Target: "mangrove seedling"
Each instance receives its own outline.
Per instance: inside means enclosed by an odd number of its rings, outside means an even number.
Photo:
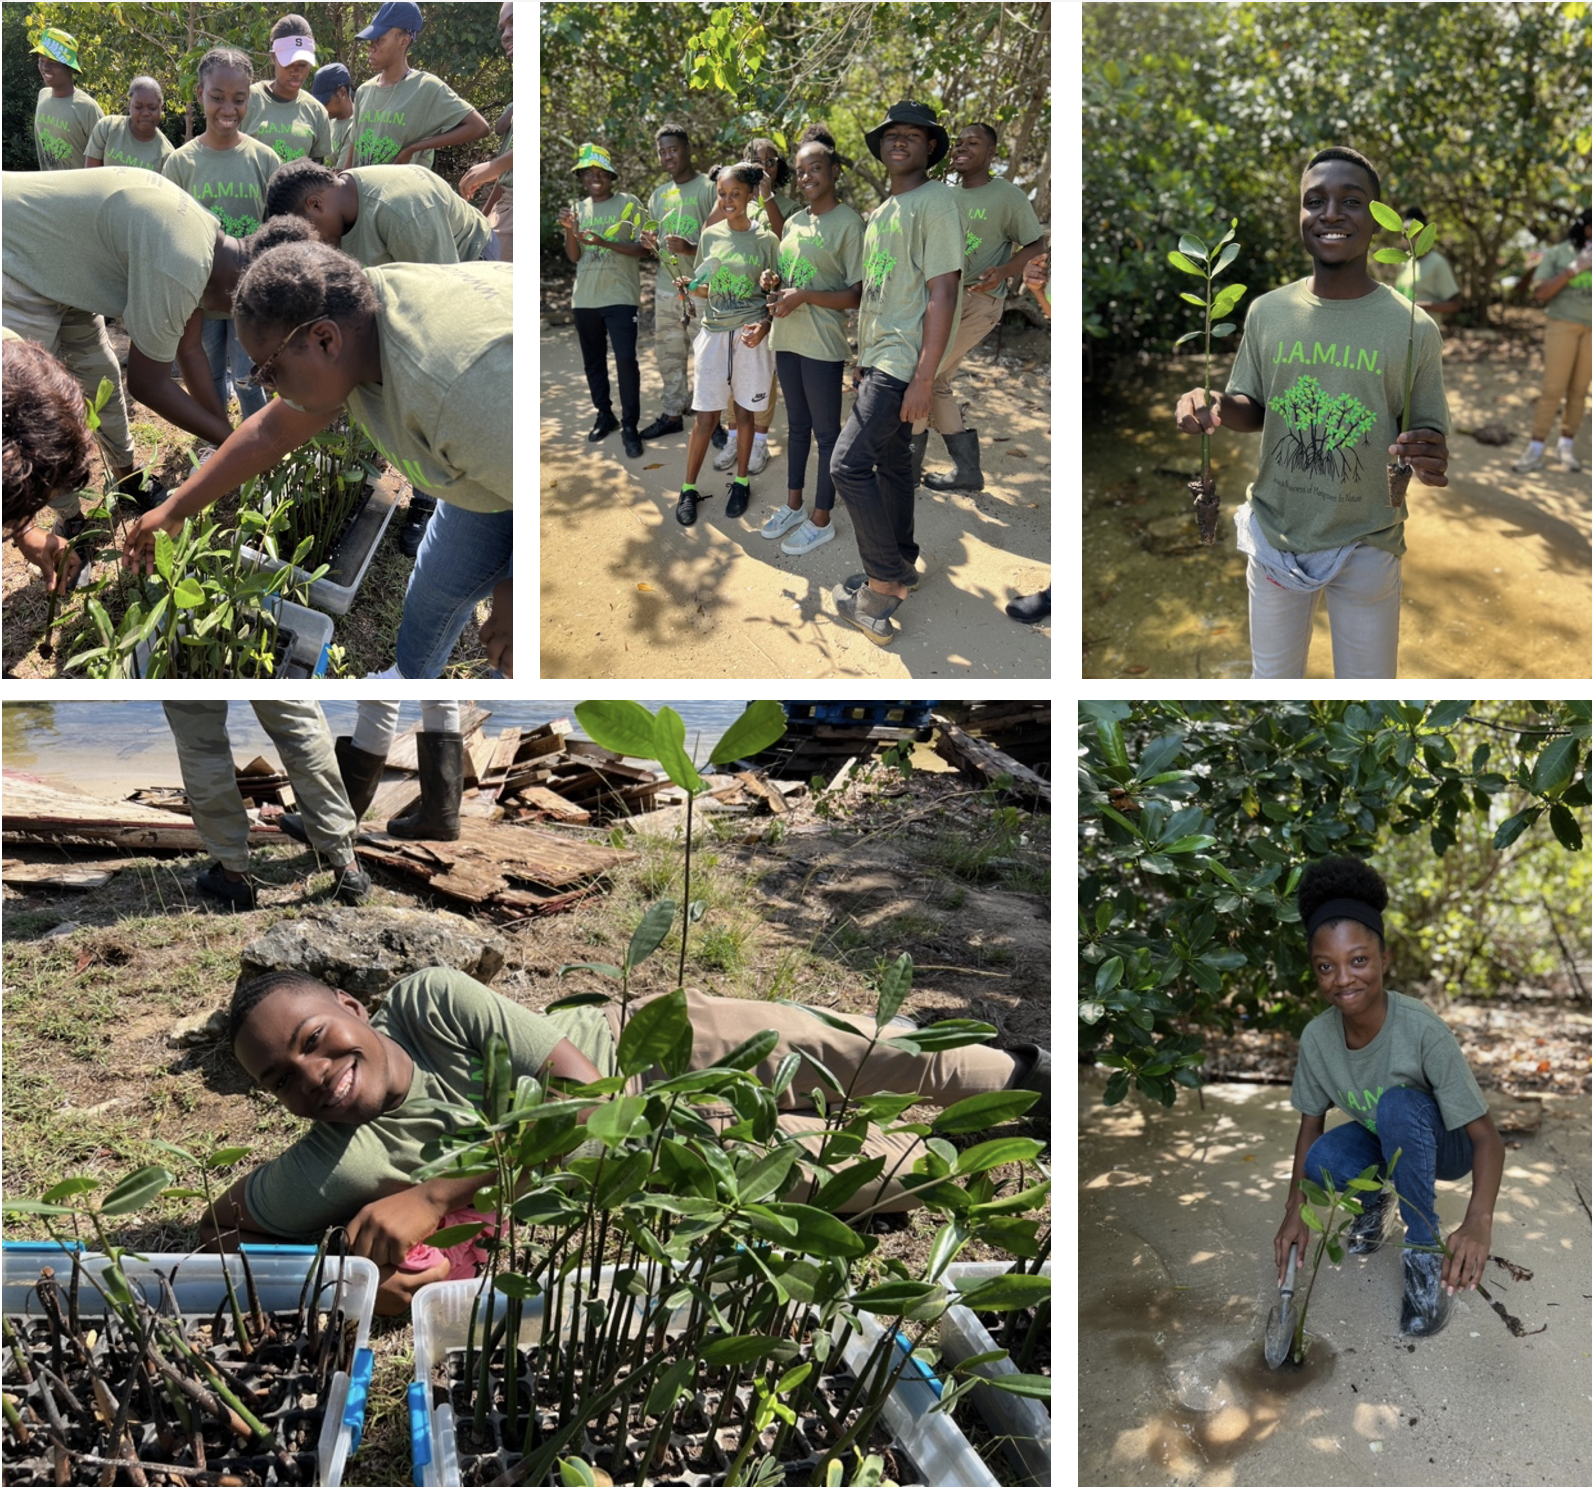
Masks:
[[[1203,330],[1194,330],[1178,338],[1174,347],[1204,335],[1205,347],[1205,403],[1209,407],[1211,392],[1211,341],[1232,335],[1237,324],[1220,320],[1232,311],[1246,291],[1247,285],[1231,284],[1216,293],[1213,280],[1235,260],[1241,246],[1235,242],[1236,217],[1227,232],[1210,250],[1196,234],[1180,235],[1179,248],[1168,254],[1169,262],[1180,271],[1205,280],[1205,297],[1181,291],[1182,299],[1205,310]],[[1187,483],[1192,496],[1202,544],[1216,543],[1219,505],[1210,463],[1210,439],[1208,431],[1201,434],[1201,473],[1198,480]]]
[[[1410,304],[1411,310],[1399,431],[1402,435],[1408,428],[1413,372],[1413,347],[1416,307],[1415,282],[1418,272],[1414,264],[1431,249],[1435,240],[1435,224],[1423,224],[1417,219],[1401,220],[1397,212],[1382,201],[1372,201],[1371,213],[1381,227],[1402,237],[1403,247],[1377,250],[1374,255],[1377,262],[1411,266]],[[1414,467],[1401,458],[1387,466],[1387,482],[1390,505],[1402,507]]]

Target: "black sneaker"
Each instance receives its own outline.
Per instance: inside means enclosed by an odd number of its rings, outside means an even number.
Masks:
[[[1452,1298],[1442,1289],[1441,1278],[1444,1259],[1440,1254],[1405,1251],[1403,1255],[1404,1283],[1400,1327],[1401,1333],[1414,1336],[1427,1336],[1437,1334],[1448,1322],[1452,1307]]]
[[[1048,585],[1043,591],[1031,595],[1018,597],[1005,606],[1006,615],[1024,624],[1036,624],[1049,618],[1051,614],[1051,590]]]
[[[731,518],[740,517],[748,508],[750,497],[750,488],[748,482],[738,479],[731,482],[727,492],[728,500],[726,508],[726,515]]]
[[[253,885],[247,876],[237,880],[229,878],[220,863],[213,863],[198,875],[196,881],[197,887],[207,895],[222,902],[234,910],[254,910],[257,904]]]
[[[715,427],[711,439],[711,443],[714,448],[721,449],[727,444],[728,434],[723,424]]]
[[[1394,1208],[1389,1204],[1387,1191],[1383,1191],[1380,1195],[1361,1196],[1362,1213],[1350,1223],[1347,1233],[1347,1251],[1352,1255],[1366,1255],[1379,1250],[1388,1234]]]
[[[644,452],[644,448],[641,438],[634,425],[624,425],[621,432],[623,444],[626,456],[630,458],[640,457]]]
[[[842,583],[842,587],[848,592],[854,594],[869,584],[866,574],[860,573],[849,575]],[[919,588],[923,577],[914,570],[912,577],[909,581],[903,581],[909,592],[914,592]]]
[[[682,432],[684,428],[683,417],[661,415],[639,433],[641,440],[652,440]]]
[[[612,431],[619,428],[619,422],[610,411],[598,414],[587,437],[588,442],[596,443],[602,440]]]
[[[398,534],[398,547],[403,556],[414,559],[423,541],[426,529],[436,509],[436,499],[412,493],[406,512],[404,524]]]
[[[681,489],[675,514],[677,522],[684,526],[691,526],[697,521],[697,506],[701,494],[694,489]]]

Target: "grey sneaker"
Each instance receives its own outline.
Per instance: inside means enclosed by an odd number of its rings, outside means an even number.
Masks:
[[[803,522],[799,528],[781,543],[781,552],[794,556],[804,555],[834,540],[835,530],[833,523],[819,527],[809,519]]]
[[[897,597],[879,594],[866,585],[856,591],[848,591],[842,584],[830,592],[837,614],[844,621],[858,629],[873,643],[881,647],[890,646],[900,632],[891,618],[903,602]]]
[[[867,576],[863,573],[857,573],[848,576],[842,583],[842,587],[847,591],[854,594],[868,585]],[[904,582],[910,592],[916,592],[922,582],[923,576],[914,571],[913,579]]]
[[[1539,450],[1534,455],[1528,445],[1527,451],[1512,465],[1512,470],[1518,473],[1527,473],[1542,467],[1545,452]]]
[[[715,471],[724,472],[733,469],[737,463],[738,435],[732,431],[728,436],[725,444],[719,455],[714,458],[713,467]]]
[[[769,459],[767,440],[755,440],[749,460],[748,475],[760,474],[768,467]]]

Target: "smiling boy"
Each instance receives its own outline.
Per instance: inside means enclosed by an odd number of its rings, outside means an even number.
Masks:
[[[1179,428],[1190,435],[1220,427],[1263,434],[1259,474],[1235,516],[1239,550],[1248,556],[1249,619],[1254,678],[1304,677],[1316,601],[1326,594],[1337,678],[1396,677],[1405,506],[1389,502],[1381,450],[1409,461],[1424,486],[1446,487],[1448,410],[1442,384],[1440,331],[1428,315],[1415,310],[1414,374],[1407,431],[1398,434],[1410,324],[1409,302],[1370,277],[1367,261],[1377,229],[1369,207],[1381,192],[1380,180],[1370,162],[1353,150],[1334,146],[1313,156],[1302,177],[1299,221],[1302,244],[1313,262],[1313,274],[1253,301],[1226,391],[1207,409],[1203,388],[1182,395],[1174,413]]]
[[[77,86],[80,69],[75,38],[59,28],[48,28],[42,32],[32,51],[39,56],[38,71],[44,86],[38,93],[35,116],[36,151],[40,170],[80,169],[85,166],[86,148],[95,125],[104,115],[97,101]]]

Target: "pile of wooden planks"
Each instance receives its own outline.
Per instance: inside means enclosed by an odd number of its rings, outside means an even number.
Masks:
[[[786,703],[787,727],[784,737],[755,757],[752,763],[782,777],[804,780],[817,776],[829,781],[851,761],[861,764],[881,748],[903,740],[925,740],[931,735],[926,706],[909,703],[867,703],[839,702],[822,704]]]
[[[1043,811],[1048,811],[1050,806],[1050,783],[1044,776],[986,739],[978,738],[946,716],[936,714],[935,752],[970,779],[991,786],[998,780],[1009,779],[1006,793],[1017,800]],[[1048,704],[1043,707],[1048,715]],[[1048,748],[1045,758],[1048,765]]]
[[[971,735],[984,740],[1014,759],[1048,777],[1052,755],[1051,726],[1051,704],[1047,701],[981,701],[941,705],[937,712],[959,725]]]

